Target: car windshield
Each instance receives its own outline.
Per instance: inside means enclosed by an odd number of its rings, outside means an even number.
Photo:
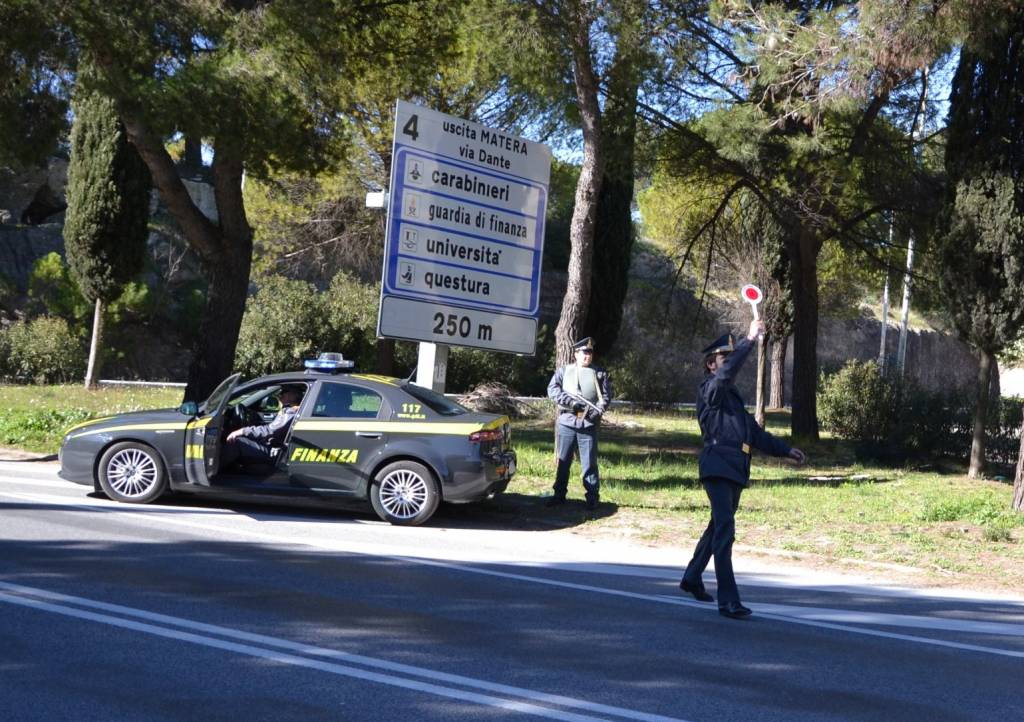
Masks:
[[[454,416],[469,413],[469,410],[456,402],[430,389],[408,383],[402,386],[403,390],[438,414],[446,416]]]
[[[254,392],[248,392],[229,401],[229,406],[234,406],[241,405],[245,407],[250,408],[257,406],[262,400],[274,393],[280,391],[282,387],[278,385],[258,389]]]
[[[226,394],[233,388],[233,384],[238,380],[239,375],[236,374],[229,377],[222,382],[200,406],[199,410],[200,414],[205,414],[216,410],[221,404]]]

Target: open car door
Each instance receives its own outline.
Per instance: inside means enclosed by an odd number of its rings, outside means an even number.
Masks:
[[[210,479],[216,475],[219,469],[221,445],[221,434],[223,427],[227,403],[242,374],[234,374],[223,381],[199,407],[197,416],[187,423],[185,438],[185,465],[186,477],[190,483],[206,486],[210,486]]]

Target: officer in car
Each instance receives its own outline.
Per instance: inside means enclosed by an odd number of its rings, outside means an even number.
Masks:
[[[304,391],[294,386],[283,387],[279,397],[281,407],[273,420],[268,424],[248,426],[233,430],[226,438],[222,452],[220,465],[222,469],[237,461],[244,465],[275,465],[275,451],[284,446],[290,428],[298,412]]]
[[[604,369],[592,366],[594,347],[593,338],[586,337],[573,344],[575,363],[558,368],[548,384],[547,396],[557,404],[559,413],[555,432],[557,467],[552,496],[546,506],[557,506],[565,503],[570,469],[574,451],[578,448],[582,470],[582,481],[585,489],[587,509],[595,509],[599,500],[599,481],[597,460],[598,446],[598,430],[601,418],[611,402],[612,394],[609,376]]]
[[[696,547],[679,586],[700,601],[712,601],[713,597],[705,590],[702,575],[711,557],[715,560],[719,612],[724,616],[737,619],[749,616],[752,610],[741,604],[732,566],[731,554],[735,529],[735,516],[742,490],[749,484],[751,448],[755,448],[769,455],[791,458],[801,464],[805,459],[804,453],[763,430],[748,412],[734,381],[764,328],[763,321],[753,320],[745,337],[736,343],[731,334],[726,334],[704,349],[704,378],[697,396],[697,417],[705,444],[699,458],[700,480],[709,499],[712,517]]]

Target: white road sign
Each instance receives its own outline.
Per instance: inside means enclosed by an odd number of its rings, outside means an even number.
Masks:
[[[551,156],[546,146],[399,100],[397,109],[387,236],[378,335],[454,345],[463,345],[524,354],[534,354],[539,301],[541,262]]]

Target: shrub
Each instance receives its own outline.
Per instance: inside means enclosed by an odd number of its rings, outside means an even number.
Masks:
[[[689,389],[685,387],[686,377],[680,374],[677,366],[671,363],[666,363],[663,357],[646,349],[633,347],[615,359],[610,372],[613,383],[613,391],[616,398],[625,399],[640,403],[658,402],[686,397]]]
[[[871,457],[878,454],[893,441],[893,434],[898,424],[898,406],[900,401],[898,387],[881,374],[876,364],[869,362],[850,362],[832,376],[822,378],[818,400],[819,417],[823,427],[841,438],[855,442],[862,455]]]
[[[834,374],[822,379],[818,400],[819,417],[823,427],[843,439],[853,442],[855,454],[861,459],[903,462],[910,456],[937,452],[961,455],[965,408],[970,406],[969,395],[960,391],[930,392],[914,384],[881,374],[876,364],[870,361],[849,363]]]
[[[376,365],[376,329],[379,301],[379,290],[377,286],[362,283],[354,276],[342,271],[333,278],[323,301],[324,311],[328,325],[328,334],[320,351],[337,351],[343,353],[346,358],[355,361],[357,369],[370,370]]]
[[[28,294],[37,311],[42,310],[51,315],[58,316],[69,321],[80,321],[87,318],[93,307],[82,295],[70,274],[67,266],[58,253],[52,252],[35,261],[28,281]]]
[[[328,326],[320,297],[313,284],[276,276],[268,276],[260,280],[257,292],[248,301],[242,322],[235,357],[235,369],[249,376],[257,376],[301,368],[303,360],[309,358],[322,347],[328,332]]]
[[[85,369],[85,352],[80,340],[71,330],[67,322],[61,318],[42,316],[27,322],[20,321],[14,324],[5,332],[7,353],[6,371],[8,376],[16,380],[40,383],[60,383],[83,379]]]
[[[450,355],[445,388],[452,393],[464,393],[481,385],[494,382],[507,386],[514,394],[522,396],[546,396],[547,383],[554,372],[553,362],[554,352],[553,332],[546,326],[541,326],[538,332],[535,356],[525,356],[466,348],[453,347]]]
[[[379,291],[373,286],[364,284],[344,271],[334,277],[327,292],[320,292],[310,283],[274,275],[266,276],[259,280],[257,293],[249,299],[241,327],[235,360],[236,369],[250,376],[255,376],[301,368],[304,361],[326,351],[340,352],[355,362],[358,369],[372,369],[376,361],[376,323]]]

